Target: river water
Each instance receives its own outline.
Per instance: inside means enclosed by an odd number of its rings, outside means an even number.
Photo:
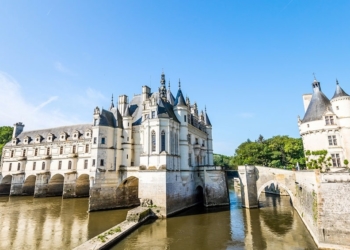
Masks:
[[[215,208],[206,208],[202,206],[196,206],[167,219],[153,221],[146,223],[117,244],[113,249],[150,249],[154,250],[175,249],[183,250],[190,249],[210,250],[217,249],[318,249],[297,213],[290,204],[289,197],[268,195],[260,195],[260,209],[242,209],[239,195],[234,190],[230,189],[231,206]],[[18,197],[0,197],[0,249],[70,249],[78,245],[124,220],[128,209],[115,210],[87,213],[88,203],[88,198],[72,199],[61,199],[60,197],[46,198]]]

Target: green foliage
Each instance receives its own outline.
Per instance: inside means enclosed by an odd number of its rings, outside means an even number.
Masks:
[[[235,166],[242,165],[260,165],[279,168],[283,168],[285,167],[289,169],[293,168],[298,162],[301,168],[305,167],[305,160],[303,148],[302,139],[300,138],[293,138],[286,136],[275,136],[266,140],[261,134],[258,139],[254,142],[248,140],[244,142],[236,149],[235,154],[230,163]]]
[[[346,159],[344,159],[344,166],[345,164],[347,168],[348,167],[349,161]]]
[[[232,169],[237,169],[234,165],[232,159],[234,158],[232,157],[214,153],[213,156],[214,165],[217,166],[223,166]]]
[[[1,160],[2,150],[4,145],[11,140],[13,131],[13,127],[5,126],[1,127],[0,128],[0,158]]]
[[[331,157],[327,157],[327,150],[323,150],[311,151],[309,150],[305,152],[306,158],[306,165],[308,168],[309,169],[320,169],[323,171],[328,170],[329,167],[331,167]]]

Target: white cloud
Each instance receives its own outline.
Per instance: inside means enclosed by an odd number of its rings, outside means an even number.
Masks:
[[[11,126],[17,122],[22,122],[26,125],[25,130],[39,129],[42,128],[62,126],[76,123],[80,123],[75,117],[68,117],[60,112],[59,110],[54,110],[49,104],[57,100],[59,96],[54,96],[50,97],[45,101],[38,105],[28,102],[23,96],[21,92],[21,87],[19,83],[9,75],[0,71],[0,126]],[[45,110],[49,110],[47,112],[42,109],[47,106]]]
[[[54,63],[54,68],[58,71],[65,74],[71,75],[75,75],[76,74],[62,64],[61,62],[57,61]]]
[[[105,100],[106,98],[102,93],[96,90],[89,87],[88,87],[86,91],[87,96],[92,99],[98,100],[99,99]]]
[[[248,112],[244,112],[237,115],[240,117],[245,118],[252,118],[256,115],[253,113]]]

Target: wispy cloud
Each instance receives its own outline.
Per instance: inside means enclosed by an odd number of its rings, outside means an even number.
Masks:
[[[94,99],[106,99],[106,97],[100,92],[96,90],[91,88],[92,87],[88,87],[86,90],[86,93],[89,98]]]
[[[246,112],[242,112],[244,113],[239,113],[238,116],[244,118],[252,118],[256,115],[254,113]]]
[[[65,74],[72,75],[76,75],[76,74],[61,63],[62,62],[57,61],[55,62],[54,63],[54,68],[59,72]]]
[[[74,123],[81,123],[74,117],[68,117],[52,107],[49,104],[57,100],[59,96],[54,96],[50,97],[45,101],[38,105],[36,105],[26,100],[21,92],[21,86],[14,78],[7,74],[0,71],[0,120],[0,126],[10,126],[15,123],[20,121],[25,123],[27,130],[68,125]],[[51,108],[43,110],[46,106]]]

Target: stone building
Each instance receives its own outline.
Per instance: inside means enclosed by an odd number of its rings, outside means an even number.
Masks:
[[[350,160],[350,96],[342,89],[336,80],[336,89],[332,98],[328,99],[322,91],[320,83],[315,79],[312,84],[313,94],[304,94],[303,98],[305,113],[303,119],[298,118],[298,123],[300,134],[302,138],[305,151],[310,150],[310,151],[327,150],[329,158],[331,156],[331,169],[333,168],[344,167],[344,159]]]
[[[4,146],[0,179],[0,193],[10,193],[10,195],[32,195],[36,197],[61,195],[65,198],[71,197],[90,196],[90,210],[96,210],[135,205],[142,199],[162,207],[164,216],[197,203],[204,198],[206,205],[228,203],[224,172],[213,166],[212,126],[206,111],[199,111],[196,103],[191,104],[189,98],[184,98],[180,83],[175,98],[166,84],[165,75],[162,73],[158,92],[152,92],[148,86],[142,86],[142,94],[133,96],[130,102],[127,95],[119,96],[118,103],[114,106],[113,99],[109,110],[94,108],[92,123],[32,131],[23,131],[24,124],[18,123],[14,124],[13,140]],[[219,186],[225,190],[218,190]]]

